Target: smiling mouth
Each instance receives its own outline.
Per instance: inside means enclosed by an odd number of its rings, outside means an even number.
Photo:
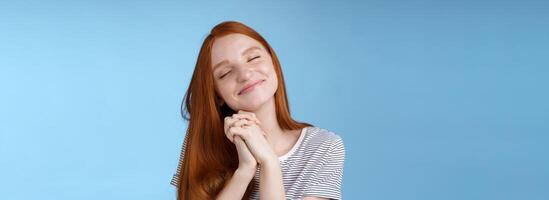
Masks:
[[[261,81],[258,81],[252,85],[244,89],[238,93],[238,95],[242,95],[247,93],[255,89],[255,87],[259,85],[263,82],[265,81],[263,80],[259,80]]]

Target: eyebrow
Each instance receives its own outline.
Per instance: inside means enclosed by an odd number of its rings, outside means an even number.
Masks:
[[[249,48],[248,48],[244,51],[243,51],[242,55],[244,55],[251,51],[256,50],[262,49],[261,48],[257,46],[253,46]],[[215,65],[214,64],[213,71],[214,71],[219,67],[223,65],[228,63],[228,61],[226,60],[224,60],[220,62]]]

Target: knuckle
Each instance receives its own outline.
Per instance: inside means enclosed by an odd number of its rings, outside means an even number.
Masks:
[[[237,127],[230,127],[229,130],[229,132],[234,132],[236,128]]]

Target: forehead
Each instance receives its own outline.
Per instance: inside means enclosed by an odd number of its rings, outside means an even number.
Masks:
[[[248,36],[241,34],[231,34],[215,39],[215,40],[212,46],[211,53],[212,65],[227,59],[237,58],[240,57],[241,53],[248,48],[253,46],[257,46],[263,49],[263,46],[259,42],[252,38]]]

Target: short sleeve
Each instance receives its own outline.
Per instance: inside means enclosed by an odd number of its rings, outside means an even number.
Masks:
[[[185,152],[185,150],[187,142],[187,135],[185,135],[184,141],[183,141],[181,150],[178,164],[177,168],[170,182],[170,184],[176,187],[178,187],[179,181],[179,175],[181,172],[183,164]]]
[[[345,150],[343,142],[341,138],[337,136],[328,151],[323,156],[317,171],[311,180],[311,182],[306,188],[304,192],[304,196],[309,196],[326,198],[331,199],[341,199],[341,186],[343,173],[343,169],[345,157]]]

